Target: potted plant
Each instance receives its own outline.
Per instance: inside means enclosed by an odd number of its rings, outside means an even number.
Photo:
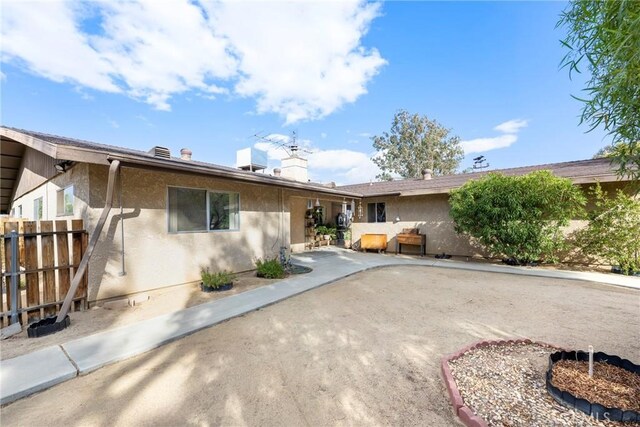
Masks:
[[[316,234],[322,236],[321,239],[328,240],[332,239],[331,238],[330,234],[330,230],[328,227],[324,226],[320,226],[316,227]]]
[[[337,228],[335,227],[331,227],[327,229],[327,233],[330,237],[330,240],[337,240]]]
[[[223,291],[231,289],[233,286],[233,280],[235,279],[235,275],[231,272],[223,271],[211,273],[208,268],[201,271],[201,291],[206,292]]]
[[[347,249],[351,248],[352,240],[352,232],[350,228],[344,231],[344,247]]]

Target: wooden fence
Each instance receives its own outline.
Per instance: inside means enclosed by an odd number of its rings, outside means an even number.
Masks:
[[[8,325],[11,313],[11,230],[19,231],[19,241],[18,260],[19,272],[18,281],[19,285],[18,306],[19,317],[22,324],[30,323],[41,318],[57,314],[70,286],[74,274],[87,247],[88,235],[84,229],[83,220],[33,221],[8,221],[0,224],[3,243],[0,247],[0,258],[2,262],[2,296],[0,300],[1,324]],[[86,309],[88,269],[74,297],[73,310],[81,310]]]

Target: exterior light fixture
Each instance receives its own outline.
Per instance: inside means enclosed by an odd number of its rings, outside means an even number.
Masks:
[[[68,160],[64,160],[64,161],[58,163],[54,165],[55,169],[60,173],[64,173],[65,172],[72,166],[73,162]]]
[[[319,198],[316,198],[315,205],[316,207],[320,207],[320,203]]]

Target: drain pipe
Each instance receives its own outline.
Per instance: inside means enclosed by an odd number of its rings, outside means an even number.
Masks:
[[[62,322],[68,313],[73,298],[86,270],[93,251],[99,239],[101,232],[109,214],[112,206],[116,173],[119,169],[120,163],[118,160],[113,160],[110,166],[109,170],[106,199],[104,208],[92,236],[91,237],[87,249],[82,258],[63,303],[60,311],[56,319],[56,323]]]
[[[123,199],[122,190],[123,186],[122,175],[122,169],[118,169],[118,174],[119,195],[120,213],[121,237],[121,272],[118,273],[119,276],[126,276],[125,263],[125,238],[124,227],[123,204]]]

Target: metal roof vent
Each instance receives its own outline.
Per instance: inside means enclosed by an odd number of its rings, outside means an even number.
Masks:
[[[171,158],[171,154],[169,149],[165,147],[155,146],[148,151],[148,153],[155,157],[169,159]]]

